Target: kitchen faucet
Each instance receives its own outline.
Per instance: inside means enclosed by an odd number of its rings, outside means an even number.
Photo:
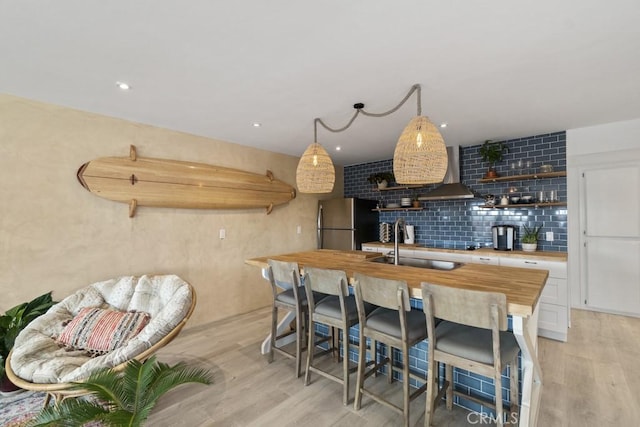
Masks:
[[[403,217],[399,217],[394,224],[394,265],[399,265],[399,227],[401,223],[404,231],[406,234],[406,225],[405,221]]]

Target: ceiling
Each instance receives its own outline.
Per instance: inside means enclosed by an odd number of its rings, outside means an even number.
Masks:
[[[259,148],[299,156],[313,140],[313,119],[319,117],[332,127],[343,127],[354,113],[353,104],[361,101],[369,112],[383,112],[395,106],[416,82],[422,86],[422,108],[434,123],[449,123],[442,133],[448,146],[476,144],[488,139],[508,139],[640,117],[640,2],[636,0],[494,0],[490,1],[380,0],[270,0],[186,1],[168,0],[101,0],[21,1],[0,0],[0,92]],[[400,110],[384,118],[359,117],[351,128],[336,135],[319,127],[317,140],[325,146],[337,164],[346,165],[391,158],[397,137],[417,109],[415,94]],[[116,87],[115,81],[128,82],[133,88],[126,93]]]

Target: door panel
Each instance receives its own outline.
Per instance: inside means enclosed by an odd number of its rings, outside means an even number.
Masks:
[[[589,240],[587,247],[587,305],[594,308],[611,311],[633,314],[640,314],[640,284],[638,280],[640,276],[640,242],[621,239],[594,238]]]
[[[640,168],[635,166],[589,170],[584,172],[586,192],[586,229],[589,236],[632,237],[640,237],[640,217],[638,213],[640,209]]]
[[[322,213],[323,217],[322,228],[349,229],[354,228],[353,217],[353,199],[348,198],[346,199],[335,199],[320,201],[318,206],[322,206]]]
[[[582,235],[581,240],[581,273],[585,294],[585,305],[596,310],[635,315],[640,315],[640,165],[613,163],[583,170],[583,179],[581,193],[583,210],[581,218]]]
[[[354,232],[351,230],[331,230],[323,229],[323,249],[351,250],[355,250],[354,243]]]

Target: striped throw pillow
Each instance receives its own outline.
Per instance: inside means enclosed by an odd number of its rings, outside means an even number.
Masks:
[[[142,312],[124,312],[94,307],[88,307],[82,309],[66,326],[58,338],[57,342],[67,348],[78,350],[85,350],[94,356],[105,354],[123,345],[129,340],[137,335],[146,325],[150,318],[149,314]]]

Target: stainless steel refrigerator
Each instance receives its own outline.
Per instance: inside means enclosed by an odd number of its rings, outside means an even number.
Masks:
[[[323,249],[356,250],[360,250],[363,242],[378,241],[378,233],[379,213],[372,210],[376,208],[376,201],[353,198],[343,198],[319,201],[317,223],[318,248]]]

